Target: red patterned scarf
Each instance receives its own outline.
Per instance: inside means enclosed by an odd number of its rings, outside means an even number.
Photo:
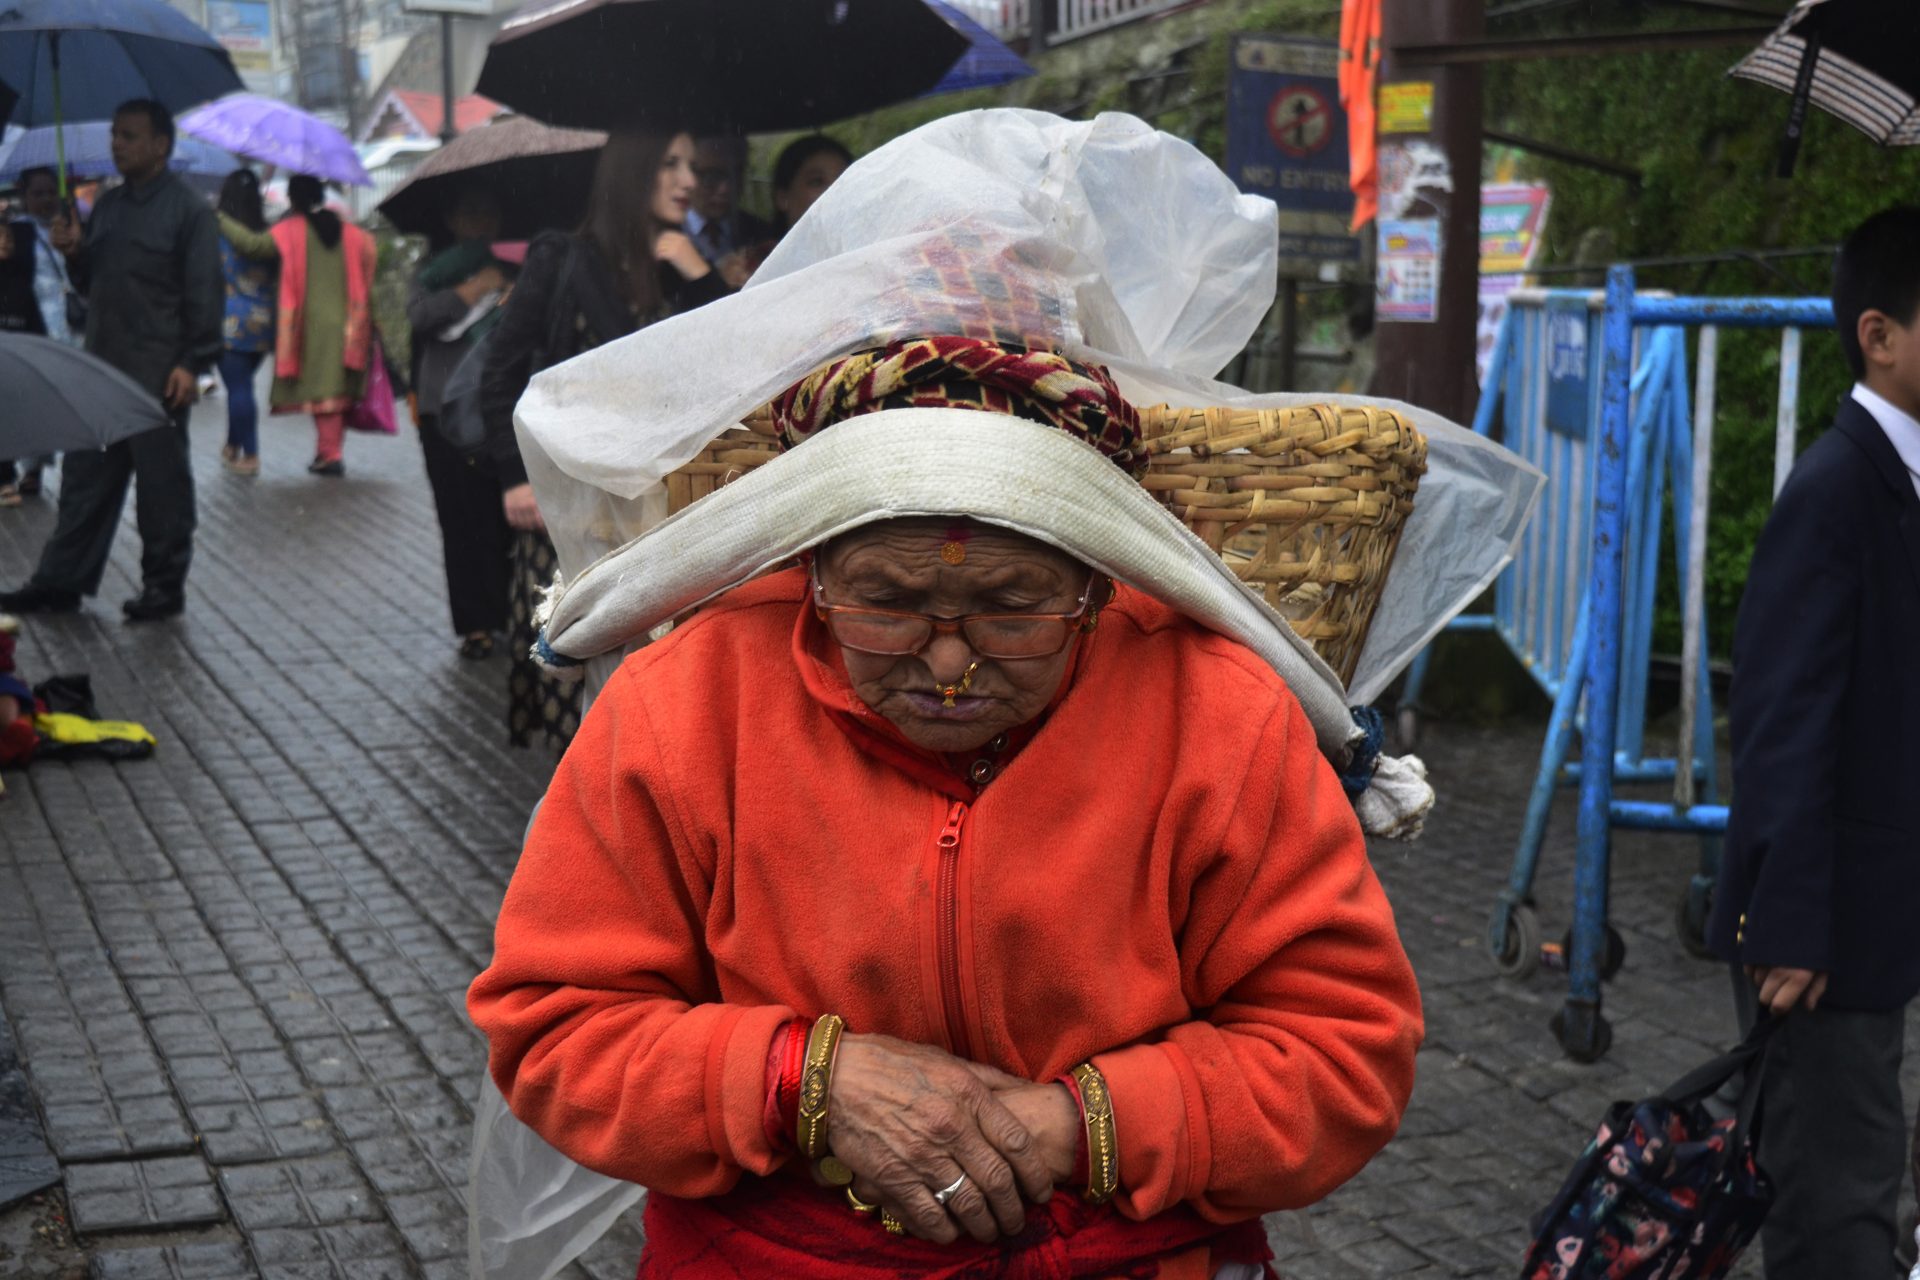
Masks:
[[[853,354],[825,365],[777,397],[771,407],[776,428],[790,447],[834,423],[861,414],[909,407],[958,407],[1021,417],[1059,428],[1091,445],[1138,478],[1149,460],[1140,443],[1138,412],[1123,398],[1106,369],[1076,363],[1054,353],[1001,346],[979,338],[945,336],[923,338]]]

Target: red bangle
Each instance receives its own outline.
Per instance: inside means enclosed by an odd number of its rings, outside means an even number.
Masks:
[[[796,1020],[788,1024],[779,1091],[782,1134],[791,1135],[796,1132],[807,1041],[810,1024],[804,1020]]]
[[[1085,1120],[1085,1102],[1077,1083],[1069,1073],[1056,1078],[1057,1082],[1065,1085],[1072,1097],[1081,1118],[1077,1138],[1073,1169],[1068,1185],[1085,1188],[1088,1184],[1090,1176],[1089,1153]]]
[[[775,1036],[770,1046],[767,1063],[767,1096],[762,1125],[770,1144],[776,1151],[790,1150],[793,1144],[792,1136],[796,1127],[801,1077],[808,1024],[804,1020],[796,1019],[788,1022]]]

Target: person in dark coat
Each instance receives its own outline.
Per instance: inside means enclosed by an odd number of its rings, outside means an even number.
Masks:
[[[528,654],[538,634],[532,620],[540,595],[553,583],[558,564],[513,434],[512,412],[533,374],[680,311],[693,309],[730,291],[682,228],[696,189],[694,138],[684,131],[614,133],[599,156],[585,220],[576,233],[547,232],[533,241],[490,344],[481,385],[482,412],[507,520],[514,530],[509,588],[510,612],[509,742],[529,746],[536,734],[550,747],[563,750],[580,723],[581,685],[552,680]]]
[[[1899,1080],[1906,1004],[1920,991],[1920,951],[1909,932],[1920,901],[1920,613],[1920,209],[1902,208],[1867,219],[1845,242],[1836,261],[1833,302],[1842,347],[1857,381],[1828,432],[1796,463],[1756,546],[1737,622],[1730,706],[1735,791],[1708,940],[1734,964],[1744,1023],[1760,1008],[1779,1019],[1763,1067],[1761,1163],[1779,1190],[1762,1235],[1768,1280],[1882,1280],[1892,1274],[1906,1132]]]
[[[122,606],[129,622],[156,621],[181,614],[196,521],[192,471],[188,451],[188,417],[200,377],[221,353],[225,293],[214,214],[205,201],[167,168],[174,142],[174,120],[164,104],[142,99],[122,103],[113,117],[111,143],[115,166],[125,181],[99,198],[83,235],[69,214],[57,221],[52,243],[65,256],[74,287],[89,298],[86,348],[148,389],[168,409],[168,423],[102,449],[70,453],[65,458],[57,524],[27,585],[0,594],[0,608],[15,613],[75,610],[82,597],[98,592],[130,482],[137,481],[136,512],[142,543],[142,592]]]
[[[502,506],[498,476],[488,458],[462,456],[441,434],[438,422],[446,382],[472,346],[484,317],[500,307],[509,281],[488,247],[499,231],[499,204],[484,187],[473,185],[461,192],[444,215],[445,228],[410,283],[408,309],[421,443],[443,541],[443,556],[453,625],[463,658],[479,660],[491,655],[494,633],[504,631],[508,621],[509,528]]]

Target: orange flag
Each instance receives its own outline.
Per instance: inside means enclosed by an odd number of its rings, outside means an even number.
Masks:
[[[1340,42],[1339,90],[1342,104],[1347,113],[1350,154],[1350,186],[1356,198],[1352,226],[1356,230],[1375,217],[1378,207],[1378,177],[1375,97],[1382,40],[1381,0],[1343,0]]]

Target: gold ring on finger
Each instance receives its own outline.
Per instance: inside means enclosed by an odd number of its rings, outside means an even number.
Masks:
[[[881,1207],[876,1203],[870,1203],[862,1200],[854,1191],[850,1185],[844,1188],[845,1195],[853,1211],[858,1214],[872,1214]]]
[[[897,1236],[906,1236],[906,1228],[904,1224],[892,1210],[883,1208],[880,1214],[880,1223],[888,1233]]]

